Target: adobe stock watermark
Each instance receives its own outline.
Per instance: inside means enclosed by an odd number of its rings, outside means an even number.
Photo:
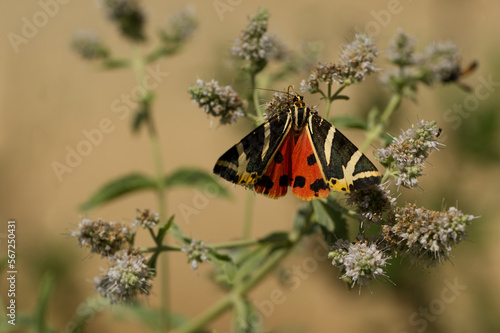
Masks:
[[[386,27],[391,23],[393,16],[401,14],[405,8],[401,1],[402,0],[388,0],[387,3],[386,9],[377,10],[371,10],[370,14],[374,19],[367,22],[362,29],[356,26],[353,29],[355,33],[364,33],[374,37],[380,34],[381,30]],[[412,0],[407,0],[408,2],[412,2]]]
[[[75,145],[67,145],[65,148],[66,154],[63,161],[52,161],[51,166],[59,182],[63,181],[65,174],[71,174],[84,160],[84,158],[89,156],[95,148],[102,144],[106,136],[113,132],[116,128],[116,125],[112,118],[105,117],[101,119],[94,128],[80,130],[83,138]],[[151,91],[157,88],[161,83],[169,74],[168,72],[163,72],[157,64],[154,70],[151,66],[146,68],[146,74],[141,84],[134,87],[127,93],[122,93],[120,97],[115,99],[111,102],[110,109],[113,114],[121,121],[128,118],[132,111],[138,107],[138,102],[144,98]]]
[[[39,9],[30,16],[23,16],[21,19],[21,27],[19,33],[13,32],[11,31],[7,33],[7,38],[13,50],[17,54],[20,50],[20,46],[28,44],[30,40],[36,37],[41,29],[45,27],[49,22],[53,18],[59,13],[61,6],[67,4],[72,0],[39,0],[38,3]]]
[[[499,85],[500,87],[500,81],[493,81],[492,74],[489,74],[487,78],[480,76],[478,78],[479,83],[473,90],[473,94],[468,94],[461,103],[454,103],[452,107],[446,110],[443,114],[443,120],[448,123],[451,123],[451,128],[455,130],[459,128],[465,118],[466,119],[479,108],[480,102],[488,99]],[[444,134],[442,140],[446,140],[447,136]]]
[[[212,3],[215,10],[221,22],[222,21],[224,20],[224,14],[227,12],[231,12],[239,5],[244,1],[242,0],[214,0]]]
[[[305,258],[298,264],[294,264],[284,272],[286,277],[283,285],[287,286],[289,291],[296,291],[302,284],[305,281],[318,269],[319,263],[328,260],[328,256],[329,250],[327,244],[317,238],[318,243],[314,249],[312,255]],[[274,312],[278,306],[286,302],[287,298],[284,291],[280,288],[276,288],[271,290],[268,298],[261,300],[253,300],[252,303],[256,309],[247,319],[247,321],[254,325],[261,325],[265,318],[269,318]]]
[[[183,220],[186,224],[190,224],[192,217],[198,215],[205,209],[209,206],[211,199],[218,197],[220,193],[220,189],[218,185],[213,183],[209,183],[204,185],[202,190],[198,189],[193,189],[193,196],[191,201],[189,204],[183,203],[179,204],[178,209]]]
[[[456,301],[459,296],[467,289],[467,286],[459,283],[456,276],[452,283],[447,279],[443,281],[445,286],[438,297],[429,302],[428,306],[419,308],[418,312],[414,312],[410,315],[408,320],[410,325],[414,327],[418,333],[422,333],[427,329],[429,322],[434,322],[440,314],[441,315],[446,309],[446,306]],[[402,331],[399,333],[409,333],[406,331]]]

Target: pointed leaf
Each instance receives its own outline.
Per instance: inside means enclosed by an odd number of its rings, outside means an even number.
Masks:
[[[214,176],[202,170],[191,168],[181,168],[165,176],[164,185],[165,187],[170,188],[181,186],[186,186],[195,187],[203,190],[205,195],[208,197],[229,197],[230,195],[228,191],[223,187],[222,187]]]
[[[342,128],[342,127],[347,128],[354,128],[366,130],[368,126],[366,121],[356,116],[345,115],[343,116],[338,116],[333,118],[332,120],[332,124],[336,126]]]
[[[237,269],[235,265],[229,256],[223,255],[215,251],[208,251],[207,256],[211,262],[215,265],[217,270],[216,279],[219,282],[223,282],[232,285],[236,274],[237,273]]]
[[[156,189],[156,181],[145,174],[134,173],[109,182],[102,187],[84,203],[81,207],[82,210],[89,210],[105,203],[109,202],[126,194],[140,190],[149,189]]]

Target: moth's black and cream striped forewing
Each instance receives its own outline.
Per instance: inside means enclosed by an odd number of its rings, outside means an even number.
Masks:
[[[214,173],[229,181],[243,185],[254,185],[265,172],[292,126],[291,117],[290,113],[281,113],[276,115],[258,127],[230,149],[219,158],[214,167]]]
[[[380,183],[380,174],[377,169],[372,163],[364,154],[330,123],[313,112],[308,119],[307,129],[315,154],[325,181],[331,189],[338,191],[349,192],[372,185]]]

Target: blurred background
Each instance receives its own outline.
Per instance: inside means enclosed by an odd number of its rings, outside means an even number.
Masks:
[[[259,7],[267,6],[271,14],[269,31],[278,34],[289,47],[298,51],[301,41],[320,41],[325,44],[320,60],[337,62],[340,44],[350,41],[357,29],[374,35],[379,50],[385,49],[399,27],[418,38],[419,50],[433,40],[453,40],[462,51],[463,66],[476,59],[480,67],[463,81],[473,89],[470,94],[453,85],[420,88],[415,101],[405,100],[389,126],[393,135],[419,120],[437,120],[445,147],[431,156],[418,190],[401,190],[400,205],[405,201],[436,210],[455,205],[465,213],[481,217],[470,226],[468,240],[455,248],[453,260],[433,269],[394,263],[389,272],[391,281],[382,280],[365,289],[348,291],[338,277],[338,271],[326,261],[309,262],[320,242],[309,239],[249,296],[256,304],[265,304],[274,289],[282,290],[286,300],[265,313],[264,328],[278,332],[500,332],[500,285],[499,204],[500,172],[500,122],[498,109],[500,81],[498,40],[500,3],[495,1],[374,1],[366,2],[338,1],[292,2],[238,1],[219,0],[189,3],[199,20],[199,28],[180,54],[159,61],[157,69],[167,74],[158,84],[153,112],[159,129],[166,172],[185,165],[211,170],[217,158],[248,131],[252,125],[244,119],[234,126],[211,125],[210,119],[191,101],[186,89],[199,78],[231,85],[235,80],[228,60],[232,43]],[[106,17],[98,1],[62,1],[49,19],[15,46],[9,41],[9,34],[22,35],[26,20],[33,21],[49,0],[43,1],[4,1],[0,3],[2,30],[0,97],[0,240],[2,257],[6,248],[6,220],[17,220],[17,313],[33,312],[44,272],[53,271],[57,283],[49,304],[49,324],[62,332],[82,301],[95,294],[92,281],[107,264],[97,256],[90,256],[69,235],[83,217],[128,222],[135,218],[136,209],[156,208],[156,198],[149,193],[128,196],[82,215],[78,208],[96,189],[109,180],[134,171],[154,172],[146,133],[131,134],[131,117],[121,119],[113,110],[113,103],[132,91],[136,83],[131,70],[105,71],[75,54],[69,46],[76,30],[93,29],[115,53],[131,57],[132,51]],[[181,207],[192,206],[198,192],[192,189],[176,189],[167,199],[169,213],[175,213],[186,235],[212,243],[241,238],[246,190],[224,183],[233,195],[232,200],[211,199],[186,219]],[[183,253],[171,255],[173,310],[189,317],[195,317],[225,293],[209,279],[211,265],[202,265],[196,272],[190,268]],[[293,215],[301,202],[291,195],[277,201],[260,196],[255,197],[254,223],[250,234],[255,238],[276,230],[291,230]],[[365,114],[373,104],[383,106],[389,95],[372,75],[364,84],[350,87],[345,91],[352,101],[336,101],[330,115]],[[104,118],[111,119],[113,129],[70,171],[58,177],[53,168],[53,162],[65,163],[67,153],[85,139],[84,132],[96,129]],[[134,318],[119,318],[108,312],[99,315],[88,324],[87,332],[147,332]],[[142,2],[147,14],[147,33],[153,37],[169,16],[186,5],[186,1]],[[279,273],[298,265],[308,268],[294,287],[280,284]],[[208,326],[218,332],[229,332],[232,326],[229,312]],[[263,88],[282,90],[290,84],[298,87],[307,72],[277,86]],[[355,144],[361,144],[364,133],[354,130],[342,130]],[[154,308],[159,305],[157,285],[145,302]],[[453,105],[463,106],[459,121],[447,119],[446,114],[457,116]],[[316,96],[305,96],[306,103],[324,107]],[[5,273],[0,282],[3,302],[7,302]],[[148,245],[149,237],[139,235],[136,244]],[[376,63],[381,68],[387,66],[382,53]]]

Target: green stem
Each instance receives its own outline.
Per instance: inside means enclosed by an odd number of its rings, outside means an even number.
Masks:
[[[269,259],[248,279],[243,281],[241,285],[237,286],[233,290],[198,317],[184,326],[175,331],[175,333],[187,333],[194,332],[204,327],[208,323],[235,304],[240,299],[243,297],[254,287],[269,273],[275,268],[277,264],[291,252],[295,245],[299,243],[303,236],[308,231],[309,225],[305,225],[301,231],[294,231],[290,236],[290,241],[291,243],[288,247],[277,250],[273,252],[269,255]]]
[[[254,199],[255,196],[253,191],[246,191],[246,197],[244,213],[243,226],[243,231],[242,238],[247,240],[250,236],[253,217]]]
[[[213,249],[228,249],[241,247],[245,247],[255,245],[259,243],[259,241],[255,239],[246,239],[242,240],[234,241],[230,242],[226,242],[207,246]]]
[[[390,117],[393,113],[399,106],[402,98],[401,94],[393,94],[390,99],[384,111],[380,117],[378,122],[368,133],[364,143],[361,147],[361,152],[366,151],[373,141],[381,137],[383,133],[386,129],[388,125]]]
[[[158,214],[159,212],[160,225],[166,224],[167,219],[166,198],[163,184],[164,178],[164,167],[163,167],[160,141],[158,135],[151,110],[148,110],[147,125],[152,157],[156,175],[157,181]],[[170,304],[168,258],[167,252],[163,257],[158,273],[161,273],[161,288],[162,310],[164,314],[163,318],[166,330],[170,329]],[[133,67],[136,76],[137,84],[148,91],[143,85],[145,75],[146,61],[140,52],[140,48],[137,48],[132,67]]]
[[[165,251],[182,251],[182,248],[180,247],[171,246],[161,245],[163,246],[155,247],[141,248],[140,251],[142,253],[151,253]]]
[[[256,125],[260,125],[264,121],[263,117],[263,113],[259,105],[259,96],[256,88],[256,74],[252,73],[250,75],[250,82],[252,93],[252,98],[253,104],[255,109],[256,121],[255,120]]]

